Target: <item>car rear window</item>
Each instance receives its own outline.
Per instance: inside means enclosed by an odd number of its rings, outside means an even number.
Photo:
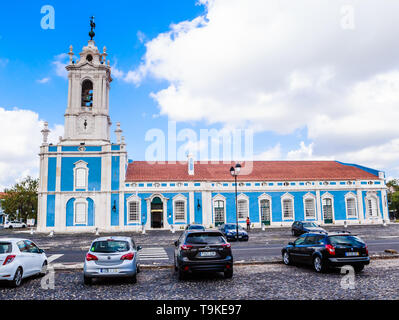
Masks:
[[[110,253],[128,251],[129,249],[129,243],[126,241],[106,240],[102,241],[97,241],[93,243],[91,248],[90,250],[91,252],[106,253]]]
[[[193,234],[189,234],[186,239],[186,243],[189,244],[224,244],[225,242],[223,235],[218,233],[195,233]]]
[[[12,244],[7,242],[0,242],[0,254],[11,253],[12,249]]]
[[[356,236],[340,235],[336,235],[334,236],[330,236],[329,239],[332,245],[343,245],[352,246],[363,245],[365,244],[360,238]]]
[[[202,226],[200,226],[196,225],[198,226],[190,226],[189,229],[192,230],[202,230],[205,228]]]

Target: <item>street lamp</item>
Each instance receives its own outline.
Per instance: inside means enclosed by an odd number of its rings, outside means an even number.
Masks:
[[[237,192],[237,177],[241,169],[241,165],[238,163],[234,166],[236,167],[231,167],[230,170],[231,175],[234,176],[235,182],[235,193],[236,211],[236,238],[238,242],[238,211]]]

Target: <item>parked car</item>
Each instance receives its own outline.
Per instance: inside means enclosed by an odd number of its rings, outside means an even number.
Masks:
[[[8,221],[4,224],[4,228],[10,228],[8,229],[17,228],[25,228],[27,227],[26,223],[19,221],[13,220],[15,221]]]
[[[324,272],[330,267],[341,267],[345,265],[349,265],[353,266],[356,272],[362,271],[365,265],[369,264],[370,260],[367,246],[363,240],[357,236],[346,232],[335,232],[331,233],[307,233],[302,235],[293,242],[288,243],[282,250],[282,255],[283,261],[286,265],[293,264],[305,264],[312,265],[316,272]]]
[[[141,249],[141,246],[137,246],[131,237],[113,236],[111,237],[102,237],[98,238],[93,241],[85,258],[83,276],[84,280],[84,284],[88,285],[92,283],[93,278],[125,277],[129,278],[133,283],[137,283],[137,275],[140,271],[140,267],[138,253]]]
[[[236,224],[234,223],[227,223],[219,226],[219,230],[223,233],[228,241],[233,241],[237,240],[237,235],[236,237],[237,231]],[[238,228],[238,240],[241,241],[247,241],[250,239],[249,238],[248,234],[243,227],[239,225]]]
[[[175,249],[174,258],[175,270],[178,274],[179,281],[180,280],[184,279],[187,274],[194,272],[208,271],[215,272],[224,272],[224,278],[231,278],[233,275],[233,258],[230,244],[226,240],[222,233],[216,230],[202,231],[194,230],[190,230],[182,233],[180,237],[175,243]]]
[[[309,232],[323,232],[327,233],[327,231],[315,223],[314,222],[304,221],[296,221],[292,224],[291,231],[293,236],[298,236],[304,233]]]
[[[17,287],[21,285],[22,279],[38,274],[41,275],[45,275],[47,271],[47,258],[44,250],[40,249],[36,244],[29,240],[25,239],[0,238],[0,279],[8,281],[13,287]]]
[[[200,230],[205,231],[205,227],[203,225],[199,224],[188,224],[185,229],[186,230]]]

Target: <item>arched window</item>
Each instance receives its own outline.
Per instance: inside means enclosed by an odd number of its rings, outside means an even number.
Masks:
[[[305,220],[308,219],[315,219],[316,217],[316,206],[315,195],[311,193],[309,193],[304,196],[304,210]]]
[[[214,218],[215,226],[218,226],[225,223],[225,199],[221,195],[217,195],[214,199],[213,202],[214,214]]]
[[[89,80],[87,79],[83,81],[82,86],[82,92],[81,101],[82,99],[81,106],[84,107],[92,107],[93,105],[93,83]]]
[[[287,193],[288,194],[283,195],[281,200],[282,210],[282,214],[283,220],[290,220],[294,219],[294,197],[291,195]]]
[[[325,224],[333,223],[334,211],[333,197],[331,194],[327,193],[325,193],[322,197],[322,205],[323,219]]]
[[[373,194],[368,194],[366,198],[365,197],[366,205],[366,211],[368,218],[374,218],[378,217],[378,196],[377,196]]]
[[[140,221],[140,202],[135,200],[129,202],[129,205],[128,210],[129,208],[128,221],[130,223],[136,223]]]
[[[259,200],[260,216],[260,220],[262,224],[266,225],[270,225],[271,221],[271,198],[267,195],[264,194],[259,197],[260,201]]]
[[[184,222],[185,220],[185,201],[181,200],[178,200],[174,202],[174,211],[175,221],[180,222]]]
[[[74,170],[74,186],[75,190],[87,190],[88,186],[88,170],[87,163],[83,161],[79,161],[74,164],[75,165]]]

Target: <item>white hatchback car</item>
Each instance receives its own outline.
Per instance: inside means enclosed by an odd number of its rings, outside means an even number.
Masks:
[[[19,221],[8,221],[4,224],[4,228],[12,229],[13,228],[25,228],[28,226],[24,223]]]
[[[111,237],[103,237],[95,239],[92,243],[85,259],[84,266],[84,284],[91,284],[93,278],[124,277],[130,278],[133,283],[137,282],[137,274],[140,270],[138,255],[138,251],[142,248],[136,245],[130,237],[113,236]]]
[[[47,271],[47,258],[43,250],[38,248],[38,246],[31,241],[26,239],[4,238],[0,238],[0,280],[6,280],[10,282],[11,286],[18,287],[23,279],[27,277],[39,274],[40,275],[45,275]]]

